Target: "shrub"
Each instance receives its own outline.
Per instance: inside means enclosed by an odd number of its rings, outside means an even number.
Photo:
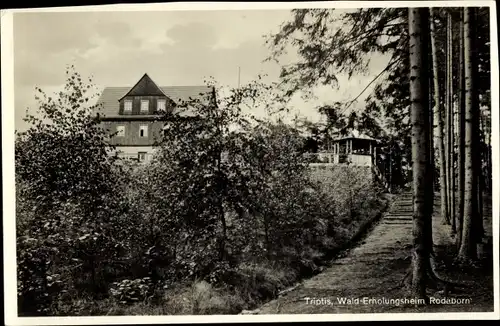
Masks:
[[[50,302],[60,300],[61,293],[78,290],[78,286],[89,273],[91,281],[85,287],[95,294],[107,286],[100,281],[101,265],[110,260],[116,260],[119,251],[123,246],[118,230],[128,224],[122,223],[123,203],[119,190],[121,172],[114,159],[108,153],[108,136],[102,128],[98,117],[93,116],[94,105],[89,105],[93,86],[84,82],[78,73],[68,68],[66,86],[54,99],[38,88],[37,95],[39,116],[29,116],[25,119],[31,125],[26,131],[17,134],[15,151],[16,181],[20,187],[16,187],[18,222],[17,227],[18,239],[17,243],[20,307],[20,312],[48,314]]]
[[[17,212],[19,297],[21,313],[46,315],[83,314],[119,314],[153,312],[177,314],[234,313],[270,298],[299,278],[315,274],[328,259],[328,253],[348,241],[357,228],[377,206],[379,193],[359,171],[354,169],[339,169],[311,172],[301,151],[303,141],[296,129],[284,124],[252,120],[240,113],[239,106],[245,96],[256,96],[249,88],[243,88],[221,102],[219,108],[201,101],[189,102],[197,117],[168,116],[164,140],[160,141],[158,153],[150,164],[141,165],[115,161],[108,156],[106,138],[96,119],[89,115],[84,87],[78,74],[68,74],[68,84],[58,100],[44,97],[40,106],[52,123],[47,125],[32,117],[33,128],[18,138],[16,146]]]
[[[119,282],[113,282],[110,289],[110,293],[112,297],[116,300],[121,303],[128,303],[140,301],[144,301],[153,294],[153,285],[150,277],[146,277],[144,278],[132,280],[126,279]]]

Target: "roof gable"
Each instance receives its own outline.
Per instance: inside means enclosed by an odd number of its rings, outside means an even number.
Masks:
[[[163,86],[159,87],[162,92],[162,96],[165,96],[173,101],[177,106],[192,99],[199,99],[201,100],[208,95],[214,92],[214,88],[206,86]],[[126,96],[130,89],[129,87],[106,87],[102,92],[97,102],[98,106],[95,108],[95,112],[100,114],[101,116],[110,117],[118,117],[120,105],[119,100]]]
[[[164,92],[156,84],[149,76],[146,72],[142,77],[127,93],[117,100],[122,100],[125,96],[140,96],[144,95],[159,96],[166,96]]]
[[[335,139],[334,137],[333,141],[337,141],[349,139],[357,139],[364,140],[377,141],[377,140],[363,133],[356,129],[350,129],[346,135],[338,135]]]

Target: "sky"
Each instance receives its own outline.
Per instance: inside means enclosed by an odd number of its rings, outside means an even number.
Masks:
[[[14,61],[15,125],[17,130],[26,129],[26,123],[22,120],[26,113],[26,109],[35,107],[34,88],[38,87],[49,93],[62,90],[65,80],[65,67],[72,63],[83,78],[91,76],[100,90],[107,86],[133,86],[145,72],[160,86],[189,85],[204,85],[205,78],[213,76],[220,85],[237,87],[239,66],[241,84],[248,83],[262,73],[267,74],[266,82],[279,81],[280,64],[262,61],[271,53],[265,44],[264,35],[278,31],[280,24],[291,17],[290,10],[260,10],[192,11],[150,11],[51,12],[14,13]],[[375,58],[367,76],[354,76],[351,80],[341,75],[339,88],[321,87],[315,90],[316,99],[307,101],[297,96],[290,102],[291,115],[297,114],[316,122],[321,118],[315,109],[317,105],[352,99],[385,67],[385,58]],[[299,59],[292,48],[281,63],[292,63]],[[360,100],[369,94],[369,90]]]

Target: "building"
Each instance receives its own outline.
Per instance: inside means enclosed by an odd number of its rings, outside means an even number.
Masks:
[[[128,87],[106,87],[97,101],[98,106],[96,112],[100,115],[103,125],[108,131],[111,137],[110,144],[116,147],[116,154],[122,158],[133,159],[143,162],[150,160],[154,150],[155,141],[159,140],[164,124],[162,120],[166,113],[176,114],[186,101],[203,98],[207,95],[214,95],[214,88],[206,86],[159,86],[145,73],[134,86]]]
[[[373,138],[354,129],[349,132],[348,134],[340,136],[331,140],[326,151],[313,154],[316,161],[311,164],[341,164],[348,163],[357,166],[365,166],[370,167],[375,165],[377,154],[377,147],[380,142]]]
[[[358,173],[364,173],[367,178],[371,178],[382,183],[384,187],[390,191],[391,185],[388,183],[380,163],[379,156],[377,153],[377,147],[381,145],[380,141],[358,131],[355,129],[349,131],[346,135],[339,136],[331,140],[325,151],[309,154],[312,159],[310,166],[322,168],[327,167],[347,167],[357,169]]]

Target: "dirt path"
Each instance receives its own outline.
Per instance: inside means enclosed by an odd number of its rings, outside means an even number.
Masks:
[[[307,314],[342,313],[424,312],[463,311],[493,311],[492,277],[481,277],[478,284],[468,293],[449,294],[448,298],[464,299],[463,304],[433,304],[417,309],[414,304],[397,304],[396,299],[411,299],[406,290],[398,286],[404,277],[410,265],[412,226],[412,201],[411,194],[405,193],[400,195],[383,218],[363,242],[349,252],[347,256],[336,260],[320,274],[303,282],[291,291],[251,312],[248,314]],[[449,235],[449,226],[441,225],[439,216],[435,213],[433,234],[436,247],[452,246],[452,240]],[[431,297],[440,298],[439,293],[430,293]],[[468,281],[474,281],[474,277],[468,277]],[[435,212],[437,212],[438,204],[436,201]],[[369,302],[368,298],[378,300]],[[351,303],[346,299],[355,299]]]

